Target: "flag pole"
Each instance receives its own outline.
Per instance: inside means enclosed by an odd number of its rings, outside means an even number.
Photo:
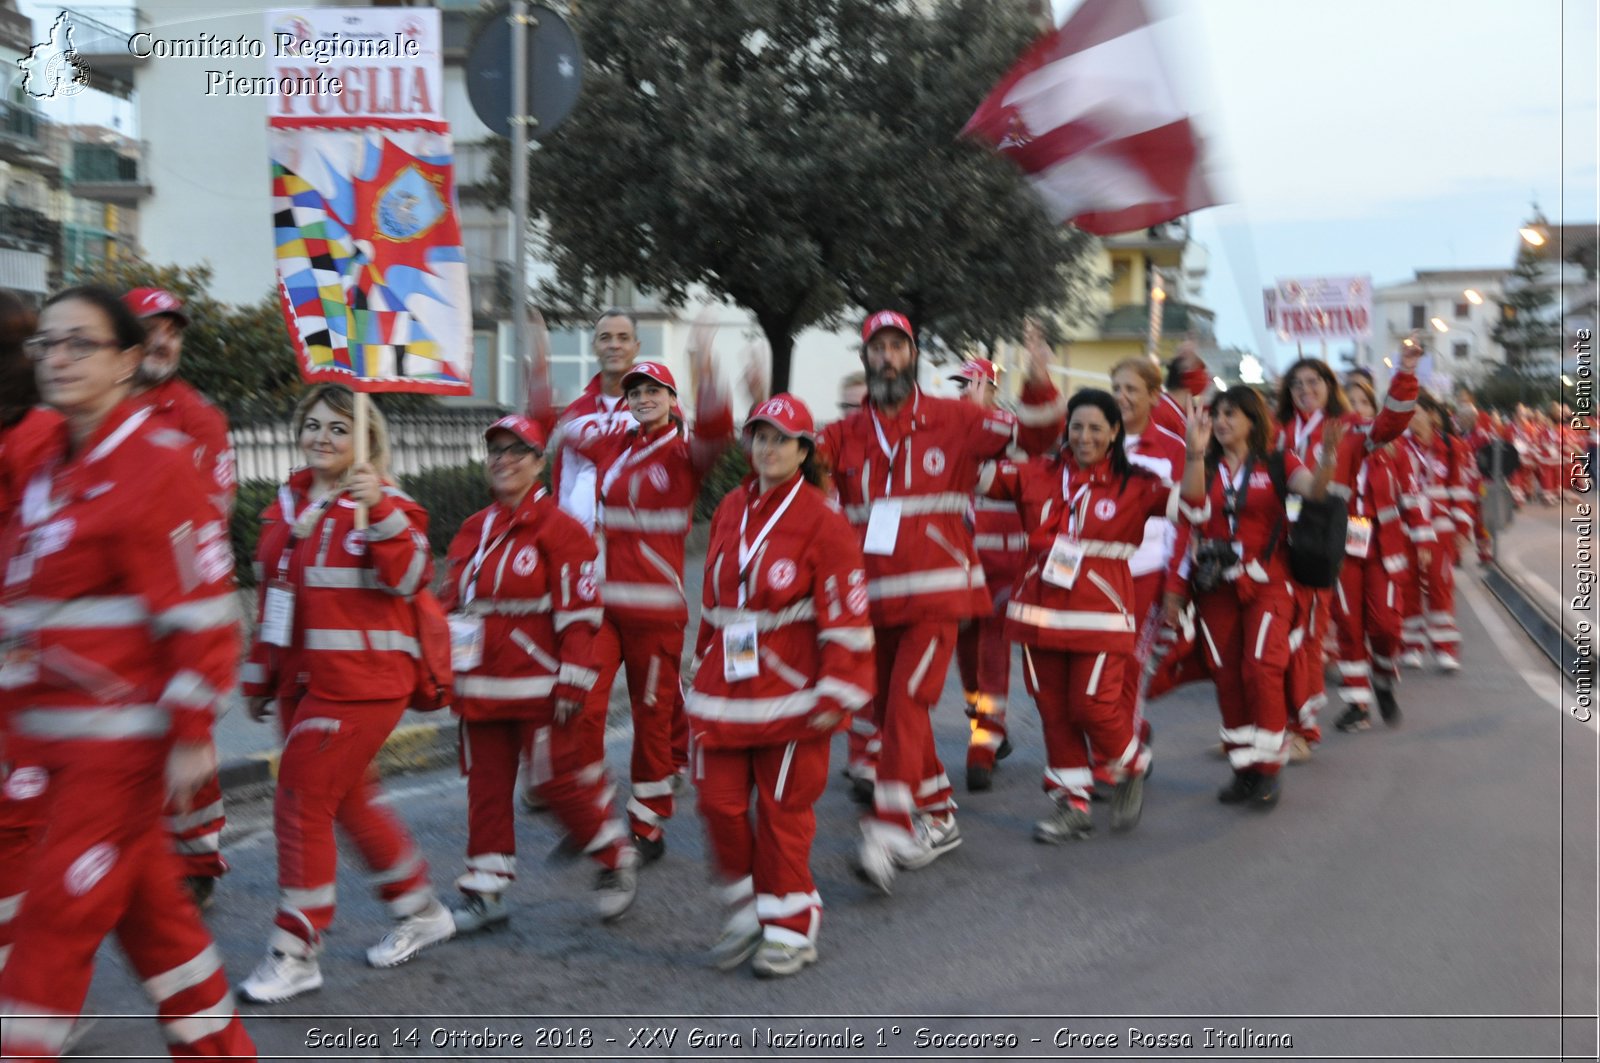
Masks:
[[[533,21],[528,14],[526,0],[512,0],[509,16],[511,39],[511,77],[510,154],[512,249],[513,274],[510,311],[512,322],[512,344],[515,360],[528,358],[527,284],[527,234],[529,187],[527,170],[529,114],[527,105],[528,83],[528,32]]]
[[[369,401],[365,392],[357,391],[355,395],[354,420],[354,464],[359,465],[370,461],[369,434]],[[368,525],[368,511],[366,505],[358,503],[354,517],[354,528],[365,529]]]

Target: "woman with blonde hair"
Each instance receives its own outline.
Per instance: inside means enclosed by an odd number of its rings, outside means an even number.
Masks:
[[[263,719],[276,708],[284,738],[274,810],[279,866],[279,907],[267,956],[240,989],[241,996],[260,1003],[282,1002],[323,984],[317,957],[335,909],[337,854],[333,831],[336,822],[352,839],[396,925],[385,938],[366,952],[369,965],[390,968],[455,933],[450,912],[435,898],[422,855],[396,813],[379,802],[381,790],[369,768],[409,704],[416,682],[419,641],[412,596],[428,586],[432,570],[426,512],[387,477],[388,438],[385,423],[376,409],[368,415],[369,460],[354,462],[357,395],[342,385],[318,384],[296,406],[293,422],[307,465],[293,473],[265,512],[257,554],[261,588],[257,635],[243,684],[252,718]],[[368,526],[358,527],[359,510],[366,509]]]

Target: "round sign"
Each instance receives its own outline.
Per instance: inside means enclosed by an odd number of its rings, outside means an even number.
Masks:
[[[538,140],[554,132],[571,113],[581,92],[584,59],[577,38],[563,17],[543,5],[529,4],[527,34],[527,102],[523,112],[534,120],[526,127],[529,138]],[[512,94],[512,43],[509,6],[502,4],[484,21],[473,39],[465,68],[469,101],[480,120],[497,134],[511,137]]]

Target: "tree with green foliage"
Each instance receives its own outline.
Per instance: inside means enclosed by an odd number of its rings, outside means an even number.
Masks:
[[[895,0],[586,0],[572,17],[589,65],[583,98],[567,123],[529,155],[530,200],[541,213],[540,233],[556,275],[535,297],[557,319],[592,314],[606,282],[622,277],[676,305],[695,284],[750,311],[771,346],[773,389],[787,389],[794,339],[807,326],[833,324],[888,305],[906,311],[920,331],[932,331],[954,347],[1018,333],[1024,315],[1072,315],[1090,283],[1080,260],[1089,238],[1052,223],[1013,167],[983,146],[956,139],[967,117],[1039,30],[1021,2],[950,0],[915,6]]]
[[[1556,288],[1550,284],[1547,275],[1547,259],[1538,249],[1524,242],[1520,248],[1515,264],[1504,285],[1504,298],[1498,300],[1502,315],[1492,331],[1492,338],[1506,350],[1508,367],[1525,369],[1535,362],[1540,351],[1559,350],[1562,344],[1561,324],[1552,319],[1549,310],[1558,297]],[[1548,231],[1548,223],[1538,213],[1528,227]]]

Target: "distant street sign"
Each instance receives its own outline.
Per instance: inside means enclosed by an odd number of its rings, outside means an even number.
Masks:
[[[575,34],[560,15],[546,7],[529,4],[528,13],[533,22],[528,28],[528,100],[523,112],[534,120],[528,127],[528,136],[538,140],[554,132],[572,111],[580,95],[583,77],[583,55]],[[482,24],[471,45],[466,69],[468,95],[474,111],[484,124],[502,136],[511,136],[512,94],[512,41],[508,5],[502,5]]]

